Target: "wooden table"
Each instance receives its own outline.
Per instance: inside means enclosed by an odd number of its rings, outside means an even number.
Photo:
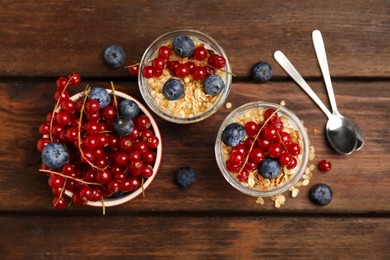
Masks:
[[[301,1],[297,2],[281,1],[85,1],[18,1],[2,0],[0,6],[0,117],[0,155],[0,255],[2,259],[67,259],[96,257],[117,258],[242,259],[267,258],[382,259],[390,258],[390,103],[390,1]],[[63,210],[53,209],[46,175],[38,172],[41,154],[37,151],[38,127],[52,107],[56,79],[75,71],[81,74],[83,83],[96,86],[114,81],[118,89],[141,99],[136,79],[124,69],[112,70],[103,63],[102,52],[110,43],[123,46],[127,55],[126,65],[139,60],[150,43],[162,33],[181,28],[197,29],[215,38],[226,51],[235,74],[229,99],[234,108],[251,101],[262,100],[278,103],[284,99],[287,107],[303,119],[317,156],[311,163],[315,165],[324,158],[332,162],[333,169],[325,174],[316,169],[309,185],[301,188],[297,199],[286,192],[286,203],[279,209],[267,198],[263,206],[255,203],[256,198],[243,195],[228,184],[218,170],[213,149],[218,127],[231,109],[222,108],[209,119],[190,125],[176,125],[157,118],[162,132],[164,148],[163,162],[159,174],[146,193],[146,198],[140,197],[124,205],[108,209],[104,217],[100,209],[73,205]],[[325,137],[326,117],[310,99],[286,74],[271,56],[278,48],[288,56],[323,101],[329,106],[325,88],[311,40],[311,31],[320,29],[324,38],[339,111],[362,128],[366,142],[362,150],[349,156],[340,155],[332,150]],[[334,192],[334,199],[329,205],[322,207],[314,205],[308,199],[309,187],[321,182],[330,185]],[[275,70],[271,82],[259,85],[251,81],[249,70],[257,61],[268,61]],[[173,181],[175,171],[182,166],[192,166],[197,172],[197,182],[187,190],[177,187]]]

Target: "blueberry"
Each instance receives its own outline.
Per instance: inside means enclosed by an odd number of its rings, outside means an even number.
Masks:
[[[100,109],[102,109],[109,105],[111,100],[110,94],[109,94],[105,88],[97,87],[93,88],[92,88],[88,95],[89,99],[93,99],[98,101],[100,105]]]
[[[111,68],[115,69],[120,67],[124,65],[126,57],[125,50],[124,52],[123,48],[117,45],[110,45],[105,49],[103,57],[106,64]]]
[[[273,72],[270,64],[266,62],[258,62],[252,67],[251,72],[252,77],[255,82],[264,82],[269,81],[272,77]]]
[[[245,138],[246,134],[246,131],[244,126],[238,123],[232,123],[227,126],[223,130],[221,138],[223,143],[228,146],[234,147],[241,143]]]
[[[193,40],[188,36],[184,35],[179,35],[179,36],[174,37],[172,47],[173,45],[173,50],[179,55],[183,57],[187,57],[192,55],[194,51],[195,47]]]
[[[196,180],[196,172],[190,167],[181,167],[176,173],[175,178],[176,176],[176,182],[179,186],[183,188],[187,188],[191,186]]]
[[[262,176],[267,179],[272,179],[278,177],[281,172],[281,166],[278,160],[274,158],[265,158],[261,164],[259,166],[259,171]]]
[[[333,193],[331,189],[328,185],[320,183],[313,186],[310,190],[310,200],[314,203],[318,205],[326,205],[331,202]]]
[[[133,130],[134,129],[134,125],[133,121],[130,117],[122,116],[118,116],[114,122],[114,129],[115,133],[119,136],[126,136],[130,134]]]
[[[118,111],[120,115],[128,117],[133,118],[137,117],[139,113],[139,107],[137,103],[135,101],[127,99],[123,99],[119,104],[118,109],[120,111]]]
[[[216,74],[212,74],[205,79],[203,84],[205,93],[214,96],[220,93],[221,93],[225,86],[224,82],[220,76]]]
[[[69,159],[69,154],[66,147],[62,144],[58,143],[50,143],[45,146],[42,151],[41,158],[43,163],[50,168],[55,169],[61,168]]]
[[[163,87],[163,93],[165,97],[169,100],[176,100],[180,98],[184,95],[184,86],[182,82],[180,80],[176,79],[168,79],[170,80],[166,81]]]

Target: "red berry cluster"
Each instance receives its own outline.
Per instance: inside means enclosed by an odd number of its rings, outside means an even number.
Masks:
[[[226,162],[226,166],[229,171],[235,174],[240,181],[246,181],[249,175],[249,171],[258,169],[260,163],[267,157],[277,158],[282,166],[285,166],[289,169],[294,169],[297,165],[297,157],[301,152],[301,148],[297,141],[298,140],[293,140],[292,136],[283,129],[283,124],[278,117],[277,112],[273,109],[267,109],[264,113],[264,121],[257,123],[253,121],[249,121],[244,125],[247,136],[245,140],[240,144],[234,147],[229,154],[229,158]]]
[[[111,97],[111,103],[102,110],[98,101],[87,99],[88,86],[85,91],[84,96],[75,102],[69,98],[69,94],[67,90],[68,85],[75,86],[80,83],[80,75],[73,74],[68,78],[58,78],[57,83],[58,89],[55,95],[57,102],[53,111],[48,114],[44,123],[40,125],[39,131],[42,135],[37,144],[38,151],[42,151],[44,146],[52,142],[65,144],[70,156],[69,162],[65,163],[61,169],[50,169],[42,163],[40,171],[47,173],[49,177],[48,182],[54,196],[53,201],[54,208],[64,208],[67,204],[64,195],[65,190],[72,192],[71,201],[78,206],[91,201],[99,201],[121,191],[125,193],[137,190],[142,184],[144,180],[152,176],[153,168],[156,158],[156,150],[160,141],[153,131],[149,117],[141,112],[134,120],[134,130],[127,136],[120,137],[114,133],[114,121],[117,116],[117,97]]]
[[[208,76],[214,74],[216,69],[223,69],[226,65],[226,59],[222,56],[215,53],[211,50],[207,49],[202,45],[196,47],[192,56],[184,59],[176,55],[168,45],[162,45],[158,50],[158,56],[152,60],[149,64],[143,67],[142,74],[145,78],[150,78],[154,77],[157,78],[161,76],[164,68],[168,68],[171,75],[181,78],[191,75],[194,79],[202,81]],[[139,68],[138,64],[133,63],[128,68],[129,73],[132,75],[138,75]]]

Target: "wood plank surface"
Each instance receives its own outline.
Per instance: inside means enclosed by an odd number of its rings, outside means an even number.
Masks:
[[[186,28],[199,30],[215,38],[226,51],[234,71],[238,76],[247,78],[251,66],[261,60],[269,61],[274,65],[272,54],[277,49],[284,51],[299,68],[305,76],[320,76],[311,40],[311,32],[315,29],[321,30],[324,35],[332,76],[347,77],[389,77],[390,47],[388,43],[390,31],[390,3],[385,0],[359,0],[352,3],[348,1],[320,1],[312,0],[300,2],[246,0],[238,4],[236,0],[218,1],[187,1],[175,0],[168,3],[160,1],[98,1],[85,1],[76,4],[71,0],[49,1],[21,1],[3,0],[1,4],[0,17],[0,39],[3,39],[0,49],[0,76],[10,77],[15,76],[55,76],[75,70],[86,76],[102,77],[109,76],[126,78],[129,74],[124,70],[112,71],[106,68],[101,57],[105,47],[112,44],[118,44],[124,47],[127,55],[127,63],[140,60],[144,51],[152,41],[165,32]],[[279,67],[274,66],[276,76],[286,75]]]
[[[390,106],[390,4],[389,0],[269,1],[244,0],[157,1],[127,0],[104,1],[94,0],[80,1],[60,0],[56,1],[30,0],[23,1],[1,0],[0,5],[0,199],[0,259],[76,259],[80,258],[165,259],[390,259],[390,122],[389,118]],[[323,173],[316,169],[308,186],[301,188],[297,199],[286,193],[286,204],[277,210],[271,200],[266,199],[265,205],[257,205],[255,199],[237,191],[225,181],[215,162],[214,145],[219,125],[232,109],[221,108],[210,118],[192,125],[176,125],[156,117],[162,133],[164,146],[163,163],[155,180],[146,192],[146,198],[139,197],[121,206],[106,209],[106,215],[102,217],[102,209],[73,205],[63,210],[53,210],[46,176],[38,172],[41,154],[37,151],[38,127],[52,107],[56,79],[75,70],[82,75],[83,85],[70,90],[76,94],[88,83],[94,86],[108,86],[112,79],[118,88],[142,101],[136,80],[123,68],[112,70],[103,63],[102,54],[107,45],[118,44],[126,50],[126,64],[139,60],[150,43],[163,33],[179,29],[197,29],[213,37],[227,52],[234,76],[229,100],[234,108],[251,101],[262,100],[277,103],[284,99],[287,107],[303,120],[317,155],[311,163],[315,165],[322,159],[329,159],[333,165],[331,172]],[[274,61],[272,54],[278,49],[284,52],[324,102],[329,106],[321,74],[312,44],[311,34],[314,29],[320,29],[324,39],[339,111],[362,128],[366,143],[362,150],[347,157],[334,152],[326,140],[324,130],[327,118]],[[313,205],[308,198],[309,187],[320,182],[330,184],[334,193],[333,201],[325,207]],[[267,61],[273,66],[274,78],[266,84],[253,84],[249,72],[251,66],[258,61]],[[174,184],[174,173],[180,166],[192,166],[197,172],[197,182],[186,191]]]
[[[123,259],[261,259],[265,258],[280,259],[290,258],[295,259],[371,259],[384,260],[390,257],[390,243],[388,237],[390,230],[390,220],[382,218],[313,218],[299,217],[295,218],[273,217],[165,217],[161,218],[143,216],[135,217],[122,216],[101,218],[79,217],[50,217],[28,216],[15,218],[3,215],[0,219],[0,234],[4,239],[0,246],[0,252],[3,260],[14,259],[72,259],[76,258]]]
[[[284,82],[273,81],[266,84],[238,83],[233,84],[229,100],[235,108],[250,101],[265,100],[277,103],[284,100],[292,111],[305,122],[311,142],[316,150],[316,157],[311,163],[315,165],[322,159],[329,159],[333,166],[332,170],[325,174],[316,169],[311,184],[301,189],[299,197],[294,199],[286,192],[287,202],[278,212],[327,212],[390,213],[388,188],[390,184],[389,168],[390,136],[390,120],[385,120],[390,110],[390,96],[387,91],[388,83],[379,81],[371,82],[360,82],[342,81],[334,83],[340,112],[362,127],[366,142],[362,150],[349,156],[343,156],[333,151],[326,141],[324,129],[327,118],[316,105],[292,81]],[[269,199],[264,206],[257,205],[254,198],[241,194],[228,184],[218,170],[214,154],[214,143],[219,126],[226,115],[232,111],[222,107],[216,114],[202,122],[190,125],[176,125],[157,118],[162,134],[164,148],[163,161],[159,174],[144,198],[140,197],[125,205],[109,210],[116,211],[150,210],[169,211],[192,211],[196,210],[209,211],[230,211],[234,210],[262,212],[275,210]],[[51,198],[46,176],[37,172],[40,165],[40,155],[35,146],[36,142],[40,137],[37,129],[53,104],[52,98],[55,87],[54,82],[15,81],[0,84],[2,91],[0,95],[0,115],[3,121],[0,127],[2,138],[0,145],[0,179],[0,210],[22,211],[35,210],[51,210]],[[333,202],[325,207],[313,206],[307,198],[308,189],[314,184],[319,182],[327,183],[333,188],[335,196]],[[191,166],[198,172],[198,178],[196,184],[188,190],[179,189],[173,182],[174,173],[180,166]],[[136,84],[129,82],[118,82],[116,87],[141,99]],[[310,82],[322,99],[326,103],[325,89],[322,82]],[[90,82],[86,80],[84,84],[89,83],[93,86],[109,86],[108,82]],[[70,210],[99,210],[82,207],[72,206]],[[318,129],[320,133],[314,134],[313,129]],[[82,87],[71,91],[80,91]]]

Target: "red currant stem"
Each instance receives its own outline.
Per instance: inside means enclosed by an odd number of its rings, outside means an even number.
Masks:
[[[39,169],[40,172],[48,173],[58,175],[65,178],[74,180],[75,181],[85,184],[92,185],[96,185],[100,186],[102,184],[91,182],[89,182],[76,178],[63,174],[59,172],[53,171],[51,170]]]
[[[82,149],[81,148],[81,131],[83,115],[85,107],[86,100],[87,100],[90,89],[89,85],[87,85],[84,91],[84,97],[82,105],[80,111],[80,115],[78,125],[78,149],[81,155],[82,159],[86,161],[92,168],[99,170],[103,170],[107,168],[109,166],[103,167],[105,168],[100,168],[96,166],[91,162],[88,159],[84,154]]]
[[[65,93],[68,86],[70,84],[71,78],[70,78],[65,85],[58,99],[57,100],[56,105],[54,107],[51,118],[50,117],[49,133],[50,141],[52,144],[53,140],[52,131],[53,123],[55,115],[55,112],[58,108],[60,104],[62,95]]]
[[[263,129],[267,124],[270,119],[281,109],[279,108],[275,110],[267,119],[257,133],[253,141],[247,154],[244,162],[240,169],[236,175],[239,175],[241,173],[249,159],[250,154],[253,149],[254,146],[260,134]]]
[[[141,181],[141,185],[143,198],[145,198],[145,194],[144,183],[144,177],[142,177]]]
[[[59,196],[56,201],[54,205],[55,208],[56,206],[61,198],[62,198],[62,196],[64,192],[67,180],[67,178],[65,178],[64,181],[64,183]]]
[[[235,75],[233,72],[227,71],[227,70],[214,67],[215,66],[207,65],[210,67],[216,70],[219,70],[228,74],[233,75],[231,76],[236,77],[236,73]]]
[[[112,81],[111,80],[111,85],[112,93],[114,101],[114,105],[117,112],[118,110],[118,105],[115,93],[115,87]]]
[[[105,207],[104,200],[103,196],[101,200],[102,206],[102,214],[104,217],[105,214],[105,210],[106,212]]]
[[[128,68],[141,65],[141,62],[140,62],[130,65],[124,67],[124,68]]]
[[[284,142],[283,142],[280,134],[278,130],[277,132],[280,142],[283,146],[286,152],[287,150],[288,152],[288,150]]]

